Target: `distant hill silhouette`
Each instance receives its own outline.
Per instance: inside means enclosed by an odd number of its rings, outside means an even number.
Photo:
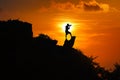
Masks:
[[[116,69],[112,72],[110,72],[99,66],[99,64],[98,64],[93,61],[94,59],[95,58],[85,56],[81,51],[70,47],[62,46],[57,45],[57,40],[52,40],[49,36],[42,34],[41,34],[37,37],[33,37],[32,26],[32,24],[25,22],[24,22],[17,20],[10,20],[6,21],[0,21],[0,46],[1,66],[1,70],[2,76],[4,79],[21,80],[25,79],[28,80],[120,80],[120,65],[118,64],[116,65]],[[70,44],[66,44],[64,45],[68,45]]]

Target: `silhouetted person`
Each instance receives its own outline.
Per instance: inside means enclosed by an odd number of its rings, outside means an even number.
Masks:
[[[65,27],[65,33],[66,33],[65,37],[67,38],[67,35],[70,34],[72,38],[72,36],[71,32],[69,32],[69,30],[71,25],[67,24]]]

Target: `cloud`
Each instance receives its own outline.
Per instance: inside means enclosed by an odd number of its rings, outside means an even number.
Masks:
[[[95,1],[91,1],[87,3],[83,2],[83,7],[85,11],[95,11],[104,10],[100,7],[99,3],[98,3]]]
[[[75,9],[75,5],[72,3],[71,2],[61,3],[52,2],[51,7],[54,9],[62,11],[68,10],[67,11]]]
[[[77,4],[69,1],[63,2],[58,2],[57,0],[57,2],[53,0],[52,0],[50,6],[48,7],[44,7],[40,8],[41,13],[43,11],[66,11],[64,12],[70,11],[74,12],[75,10],[76,12],[79,11],[77,12],[84,11],[99,11],[108,12],[109,10],[109,4],[101,3],[96,2],[98,1],[92,0],[87,1],[83,0],[79,0]]]

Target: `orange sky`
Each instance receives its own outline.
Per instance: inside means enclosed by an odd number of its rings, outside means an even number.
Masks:
[[[83,51],[85,55],[92,56],[97,56],[99,57],[95,60],[98,62],[103,66],[107,68],[112,68],[113,64],[117,62],[120,62],[120,23],[120,4],[119,6],[120,1],[118,0],[0,0],[0,20],[14,19],[18,19],[29,22],[33,24],[33,28],[34,36],[36,36],[41,33],[47,34],[48,35],[52,38],[58,40],[58,45],[63,45],[64,39],[65,39],[64,35],[65,35],[63,30],[62,29],[62,24],[68,22],[70,22],[73,26],[72,34],[76,36],[76,41],[74,47]]]

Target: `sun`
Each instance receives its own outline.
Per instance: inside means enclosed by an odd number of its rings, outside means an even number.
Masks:
[[[68,24],[72,25],[71,26],[69,30],[70,32],[74,31],[74,23],[70,22],[63,22],[59,24],[60,28],[61,26],[62,32],[65,32],[65,26]]]

